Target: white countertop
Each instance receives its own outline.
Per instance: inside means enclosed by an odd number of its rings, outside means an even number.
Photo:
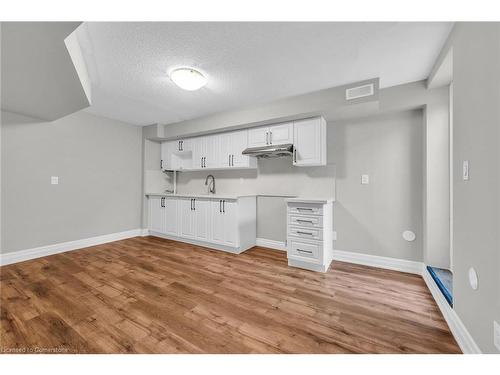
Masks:
[[[196,198],[201,199],[205,198],[210,199],[218,199],[235,200],[239,198],[248,197],[256,197],[256,195],[242,194],[244,195],[212,194],[188,194],[190,193],[185,194],[179,193],[175,194],[169,193],[146,193],[145,196],[158,196],[167,197],[190,198]]]
[[[303,198],[299,197],[297,198],[289,198],[285,199],[286,202],[295,203],[307,203],[320,204],[324,204],[331,203],[335,201],[335,199],[331,198]]]

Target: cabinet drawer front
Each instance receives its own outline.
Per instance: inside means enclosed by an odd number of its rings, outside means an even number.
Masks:
[[[321,229],[310,228],[290,227],[289,226],[288,234],[291,236],[307,239],[322,240],[323,238],[323,234]]]
[[[297,204],[293,203],[294,204],[289,204],[289,212],[292,214],[317,215],[323,215],[323,205],[308,204],[306,203]]]
[[[303,242],[299,240],[291,240],[288,247],[288,257],[303,258],[319,262],[322,257],[322,245],[319,243],[313,243]]]
[[[322,216],[299,215],[290,214],[288,217],[289,217],[289,225],[305,227],[309,227],[322,228],[323,220]]]

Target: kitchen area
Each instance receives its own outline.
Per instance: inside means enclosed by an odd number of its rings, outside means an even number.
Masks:
[[[333,237],[333,205],[335,194],[335,165],[327,162],[327,136],[325,119],[319,116],[292,121],[271,123],[264,126],[249,127],[220,133],[162,141],[145,140],[145,171],[144,180],[145,204],[145,219],[149,234],[165,238],[238,254],[257,245],[287,251],[289,265],[322,272],[327,270],[332,259]],[[328,184],[318,184],[318,179],[328,179]],[[317,192],[316,188],[325,189]]]

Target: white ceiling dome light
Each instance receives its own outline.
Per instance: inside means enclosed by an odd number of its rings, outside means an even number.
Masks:
[[[173,70],[170,74],[170,78],[176,85],[185,90],[194,91],[199,89],[206,85],[207,81],[206,77],[200,72],[193,68],[187,67],[182,67]]]

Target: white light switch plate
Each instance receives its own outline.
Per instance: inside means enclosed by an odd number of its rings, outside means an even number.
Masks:
[[[463,161],[463,179],[464,181],[468,181],[469,179],[469,162],[470,161],[467,160]]]
[[[58,185],[59,181],[58,176],[51,176],[51,184],[54,185]]]
[[[363,174],[361,177],[361,184],[369,184],[369,175],[367,174]]]
[[[494,321],[494,344],[496,348],[500,351],[500,325],[498,322]]]

